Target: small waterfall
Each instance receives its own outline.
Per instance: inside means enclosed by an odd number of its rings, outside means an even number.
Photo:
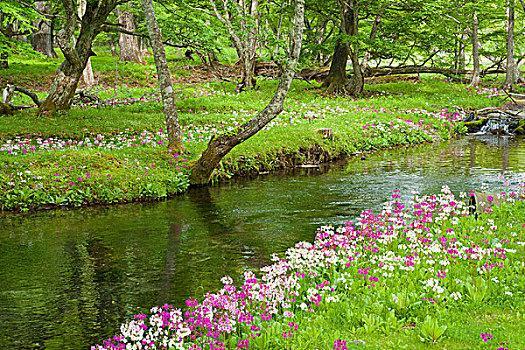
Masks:
[[[496,134],[501,134],[506,135],[510,133],[509,130],[509,120],[505,119],[489,119],[481,128],[479,132],[479,134],[489,134],[487,133]]]

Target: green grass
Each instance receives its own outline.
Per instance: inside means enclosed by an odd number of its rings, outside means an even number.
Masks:
[[[429,76],[418,82],[406,81],[367,85],[367,97],[358,99],[325,96],[317,82],[294,81],[284,107],[284,112],[272,122],[272,127],[259,133],[233,150],[215,174],[215,178],[227,178],[237,174],[253,173],[322,160],[326,161],[365,151],[412,144],[447,138],[460,129],[435,118],[420,114],[416,110],[438,111],[444,108],[474,109],[503,103],[501,98],[489,98],[468,90],[464,84],[448,83],[437,77]],[[0,143],[16,137],[51,137],[80,140],[87,136],[116,134],[122,132],[139,133],[145,130],[156,131],[164,127],[164,118],[156,87],[155,72],[151,57],[147,58],[146,64],[123,63],[101,50],[98,56],[93,57],[93,67],[102,84],[92,89],[102,99],[124,99],[145,97],[148,101],[126,105],[96,108],[90,107],[74,107],[70,111],[51,116],[39,117],[34,110],[26,110],[11,116],[0,116]],[[236,94],[234,82],[213,81],[198,83],[175,83],[180,122],[184,130],[199,133],[206,139],[212,134],[233,128],[252,117],[268,103],[277,85],[275,80],[260,78],[258,90]],[[117,174],[131,171],[125,164],[130,163],[142,164],[153,159],[163,168],[176,172],[160,148],[146,150],[130,149],[126,150],[92,149],[40,152],[13,157],[1,152],[0,161],[3,165],[0,174],[5,182],[0,185],[5,191],[12,189],[6,185],[14,170],[24,169],[43,177],[46,184],[43,189],[33,184],[15,183],[32,193],[52,189],[54,164],[68,164],[72,173],[90,170],[94,180],[105,177],[92,163],[83,164],[85,157],[115,158],[108,172]],[[2,79],[32,88],[31,82],[40,82],[34,86],[42,98],[46,95],[41,88],[46,85],[61,60],[44,60],[15,57]],[[411,129],[404,126],[397,130],[363,130],[364,124],[379,123],[387,126],[391,123],[401,124],[404,119],[422,122],[425,128]],[[170,65],[177,81],[180,71],[197,64],[172,51],[170,56]],[[191,142],[186,144],[186,156],[191,164],[205,147],[205,142]],[[8,200],[5,195],[1,206],[5,209],[23,208],[19,194]],[[24,208],[35,208],[46,205],[45,195],[36,200]],[[334,138],[324,139],[317,130],[324,128],[332,129]],[[157,198],[174,194],[164,187]],[[79,203],[106,202],[97,197]],[[17,98],[16,102],[29,103],[26,98]],[[123,201],[129,201],[132,195],[122,195]],[[156,183],[165,183],[163,174]],[[47,162],[48,158],[56,158],[54,163]]]
[[[466,289],[460,301],[439,301],[434,304],[420,300],[417,296],[421,293],[421,274],[404,272],[397,279],[381,278],[383,283],[371,289],[358,284],[350,290],[334,293],[340,301],[323,303],[311,313],[299,311],[292,320],[298,324],[298,331],[288,340],[283,340],[281,333],[290,329],[286,320],[276,322],[263,331],[261,337],[254,340],[252,344],[254,349],[278,348],[299,350],[316,349],[332,349],[335,339],[347,340],[348,349],[493,349],[501,348],[525,349],[525,281],[523,273],[523,246],[513,245],[519,248],[506,259],[504,268],[483,276],[489,285],[481,300],[475,300]],[[468,234],[473,242],[482,242],[488,233],[486,227],[494,225],[499,228],[489,234],[492,242],[507,239],[513,242],[523,242],[525,235],[525,202],[518,202],[497,207],[492,214],[483,214],[480,219],[465,216],[454,226],[456,231]],[[445,329],[444,333],[433,342],[424,336],[423,328],[424,320],[428,315],[437,321],[437,326]],[[460,268],[466,277],[470,269],[458,260],[457,266],[449,265],[449,269]],[[495,337],[486,343],[480,337],[480,333],[491,333]],[[405,303],[393,302],[393,295],[399,296],[408,295]],[[438,229],[432,232],[439,235],[448,225],[437,224]]]

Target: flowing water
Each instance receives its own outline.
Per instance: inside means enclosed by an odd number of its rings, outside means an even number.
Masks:
[[[179,305],[190,295],[202,295],[204,291],[218,287],[220,277],[227,274],[238,277],[243,270],[268,264],[271,253],[281,252],[299,240],[312,240],[316,226],[341,223],[367,208],[379,208],[393,190],[399,188],[407,195],[414,190],[426,193],[437,193],[445,183],[454,191],[501,187],[503,176],[515,183],[525,175],[525,139],[484,137],[459,139],[445,144],[424,145],[406,150],[385,151],[324,169],[311,169],[241,181],[207,189],[195,190],[167,202],[89,208],[69,211],[61,210],[24,215],[0,215],[0,349],[84,349],[118,331],[118,326],[131,314],[152,306],[167,303]]]

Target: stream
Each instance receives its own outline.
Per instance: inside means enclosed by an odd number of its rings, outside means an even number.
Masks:
[[[288,173],[267,175],[252,179],[235,181],[215,187],[192,190],[186,194],[164,202],[50,211],[27,214],[0,214],[0,349],[84,349],[118,332],[119,325],[133,314],[153,306],[168,303],[179,305],[189,296],[199,296],[208,290],[217,288],[223,275],[237,277],[246,269],[257,268],[269,263],[271,254],[281,252],[299,241],[312,239],[318,226],[342,223],[368,208],[379,209],[394,189],[400,189],[405,196],[412,192],[436,193],[446,184],[454,191],[502,188],[504,178],[514,184],[525,177],[525,139],[506,137],[479,136],[463,138],[446,143],[425,145],[404,149],[383,151],[322,168],[298,169]]]

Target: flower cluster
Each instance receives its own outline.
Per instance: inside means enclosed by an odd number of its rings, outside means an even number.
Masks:
[[[261,269],[261,277],[250,271],[245,272],[241,287],[236,287],[230,277],[222,278],[223,288],[214,293],[207,293],[202,300],[188,299],[184,310],[168,305],[152,308],[149,314],[140,314],[121,326],[120,334],[99,345],[93,346],[91,350],[122,349],[222,349],[235,347],[246,350],[275,319],[285,323],[282,339],[292,338],[299,327],[294,321],[295,314],[314,312],[320,304],[337,301],[340,295],[364,288],[372,289],[404,274],[416,274],[421,284],[421,300],[431,303],[452,303],[462,299],[463,295],[470,293],[469,298],[476,298],[476,287],[485,275],[496,276],[495,271],[506,269],[507,257],[516,252],[507,245],[511,242],[473,240],[458,227],[459,218],[469,216],[469,207],[466,202],[467,194],[461,194],[459,199],[445,186],[439,195],[415,195],[410,206],[402,202],[400,191],[395,191],[380,213],[364,210],[357,219],[337,228],[326,226],[319,229],[313,242],[300,242],[285,252],[284,256],[272,256],[273,264]],[[497,200],[512,202],[524,198],[523,188],[517,192],[502,193]],[[334,342],[333,349],[347,349],[347,341],[339,339]],[[399,304],[405,302],[402,295],[392,295],[392,303]],[[498,228],[493,225],[482,229],[488,237]],[[483,341],[491,339],[489,335],[481,334]]]
[[[127,131],[109,135],[99,134],[84,137],[83,139],[63,139],[56,137],[43,138],[39,137],[23,137],[19,136],[9,140],[0,143],[0,153],[4,152],[10,155],[23,155],[40,151],[51,151],[71,149],[93,148],[110,150],[134,147],[166,147],[167,143],[167,134],[161,129],[155,132],[144,130],[138,133],[131,131]],[[183,129],[183,142],[206,142],[213,133],[217,133],[218,129],[213,127],[189,125]],[[232,130],[234,129],[225,127],[221,130]]]

